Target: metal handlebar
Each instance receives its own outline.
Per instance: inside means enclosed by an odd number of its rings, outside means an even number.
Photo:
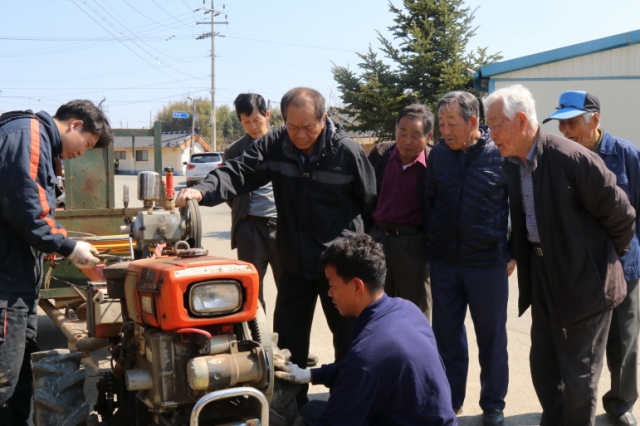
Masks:
[[[269,404],[264,394],[256,389],[251,387],[237,387],[213,392],[206,395],[199,400],[195,405],[192,410],[190,421],[190,426],[198,426],[198,420],[200,413],[205,406],[210,403],[216,401],[229,398],[245,396],[256,398],[261,406],[261,413],[260,424],[265,426],[269,424]]]

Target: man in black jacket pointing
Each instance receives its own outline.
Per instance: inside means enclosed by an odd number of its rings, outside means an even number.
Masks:
[[[233,197],[247,193],[271,182],[278,214],[277,231],[277,245],[282,269],[274,315],[274,331],[279,333],[279,346],[291,350],[292,362],[304,368],[307,363],[311,328],[316,301],[319,296],[333,339],[336,360],[343,359],[349,348],[354,318],[341,317],[328,296],[328,285],[323,272],[318,266],[320,255],[329,244],[345,230],[361,233],[365,231],[361,215],[369,209],[376,192],[375,175],[362,148],[327,116],[324,97],[315,90],[307,88],[293,88],[282,97],[281,105],[285,126],[267,133],[239,157],[214,170],[202,181],[192,188],[181,190],[176,201],[176,206],[184,206],[189,198],[196,200],[202,205],[213,206]],[[302,406],[307,400],[305,391],[297,400]]]

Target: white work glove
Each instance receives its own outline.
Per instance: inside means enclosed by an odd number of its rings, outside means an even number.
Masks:
[[[82,241],[77,241],[76,245],[72,253],[66,258],[78,268],[90,268],[95,266],[101,263],[100,259],[95,256],[100,252],[93,246],[89,243]]]
[[[274,358],[275,372],[275,376],[280,379],[293,383],[298,384],[306,384],[311,382],[311,373],[309,369],[301,369],[296,365],[290,362],[280,362]]]

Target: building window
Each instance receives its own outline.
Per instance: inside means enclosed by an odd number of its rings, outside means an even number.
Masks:
[[[124,151],[114,151],[115,159],[119,160],[123,159],[122,160],[126,159],[126,152]]]
[[[146,150],[136,150],[136,161],[148,161],[148,151]]]

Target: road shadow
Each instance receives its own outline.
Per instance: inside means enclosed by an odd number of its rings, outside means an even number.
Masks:
[[[505,416],[505,420],[504,425],[523,426],[539,425],[540,421],[541,413],[526,413],[510,416]],[[481,415],[466,416],[464,414],[458,417],[458,424],[461,426],[476,426],[482,424],[482,419]]]
[[[39,309],[37,321],[37,332],[36,339],[41,351],[50,350],[60,348],[67,348],[68,346],[67,341],[62,332],[42,310]]]
[[[231,232],[229,231],[223,231],[217,232],[213,231],[215,232],[203,233],[202,238],[213,238],[225,240],[230,240],[231,236]]]
[[[505,416],[504,426],[524,426],[539,425],[540,423],[541,413],[526,413],[510,416]],[[482,420],[481,415],[467,416],[463,415],[457,418],[460,426],[476,426],[482,424]],[[600,414],[595,417],[595,426],[608,426],[613,424],[606,414]]]
[[[329,397],[329,392],[326,392],[322,393],[309,393],[308,396],[309,400],[317,400],[328,401]]]

